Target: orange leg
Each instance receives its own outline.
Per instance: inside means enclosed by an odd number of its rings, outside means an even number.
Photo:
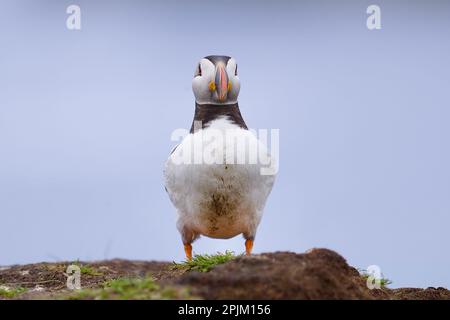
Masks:
[[[190,244],[184,244],[184,248],[187,260],[192,260],[192,245]]]
[[[252,250],[254,241],[250,239],[248,239],[245,241],[246,255],[250,255]]]

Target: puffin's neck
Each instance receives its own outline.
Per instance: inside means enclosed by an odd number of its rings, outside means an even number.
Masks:
[[[233,104],[220,105],[214,104],[201,104],[201,105],[196,102],[195,112],[194,117],[190,131],[190,133],[194,133],[194,124],[197,120],[201,122],[202,129],[208,126],[211,121],[215,120],[220,117],[227,117],[229,121],[239,126],[239,127],[247,130],[248,129],[243,119],[237,102]]]

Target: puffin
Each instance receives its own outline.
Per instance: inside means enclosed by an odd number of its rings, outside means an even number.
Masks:
[[[253,131],[249,130],[241,114],[238,102],[240,82],[236,60],[230,56],[212,55],[201,59],[196,68],[192,83],[192,87],[195,98],[195,111],[190,131],[171,152],[164,166],[164,182],[166,191],[177,212],[177,228],[181,236],[187,261],[192,259],[192,243],[201,236],[219,239],[228,239],[242,234],[245,240],[245,255],[251,254],[257,229],[262,217],[266,201],[273,187],[276,174],[264,172],[263,168],[269,163],[274,166],[275,161],[268,151],[267,146],[259,140]]]

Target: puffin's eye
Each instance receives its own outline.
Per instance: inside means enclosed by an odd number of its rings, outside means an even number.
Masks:
[[[237,76],[237,63],[236,65],[235,72],[235,76]]]

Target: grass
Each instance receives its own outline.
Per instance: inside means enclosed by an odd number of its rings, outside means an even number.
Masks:
[[[83,265],[79,260],[76,261],[71,264],[78,266],[80,269],[80,273],[85,275],[96,276],[102,276],[103,274],[103,273],[96,270],[92,267],[87,265]]]
[[[173,262],[172,269],[180,270],[192,271],[207,272],[214,268],[217,265],[225,263],[234,259],[237,257],[234,253],[235,252],[227,251],[224,253],[217,252],[219,253],[211,255],[206,254],[202,255],[195,255],[192,260],[184,261],[180,263]]]
[[[386,288],[388,285],[392,284],[392,280],[385,278],[382,274],[381,277],[382,278],[376,279],[380,281],[380,285],[382,288]],[[358,269],[359,272],[364,281],[366,281],[372,276],[373,278],[373,275],[369,273],[368,272],[367,270],[363,269]]]
[[[22,287],[11,288],[9,287],[4,286],[0,286],[0,297],[7,298],[14,298],[19,295],[27,291],[26,290],[26,289]]]
[[[161,299],[165,300],[170,299],[192,299],[192,297],[187,289],[181,289],[169,287],[163,288],[154,282],[153,278],[149,277],[142,278],[122,278],[106,281],[103,286],[103,288],[97,289],[88,289],[82,290],[70,295],[69,297],[62,297],[63,299],[78,300],[148,300]]]

